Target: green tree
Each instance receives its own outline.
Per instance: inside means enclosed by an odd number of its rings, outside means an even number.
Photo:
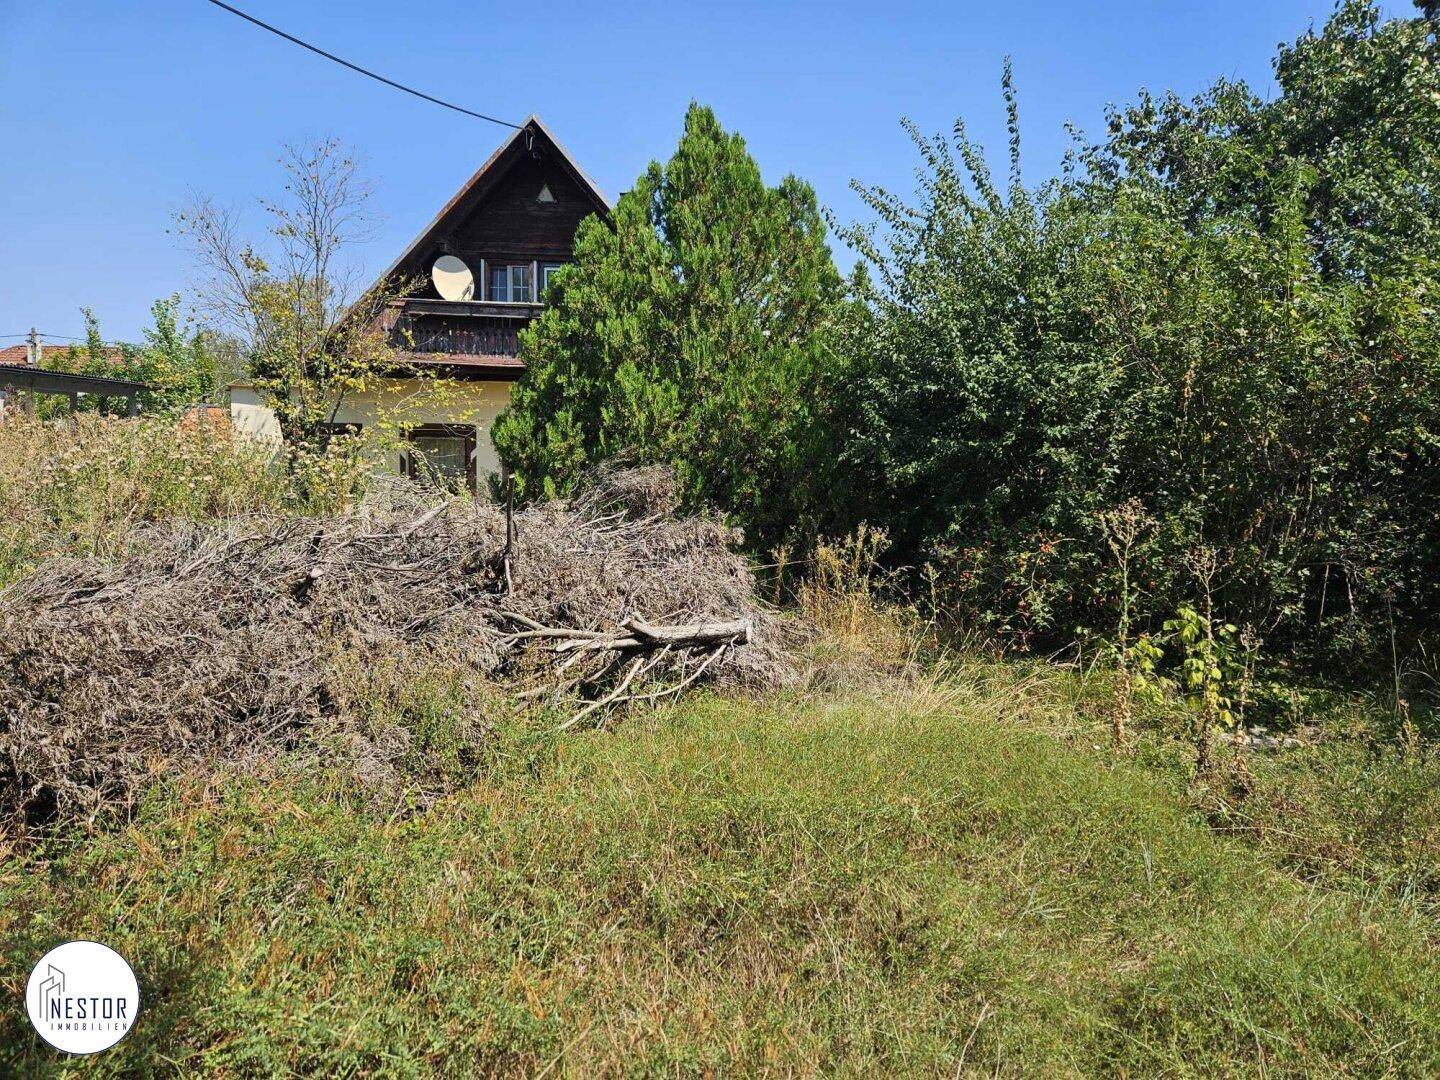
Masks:
[[[144,342],[139,351],[140,370],[136,374],[155,388],[155,395],[164,406],[179,407],[194,403],[218,401],[227,379],[240,373],[227,363],[223,344],[216,335],[181,312],[179,295],[156,300],[151,309],[152,324],[143,331]]]
[[[82,308],[87,337],[47,359],[47,365],[57,370],[144,382],[149,389],[139,395],[140,408],[147,413],[174,410],[204,401],[217,402],[225,381],[241,372],[232,346],[213,331],[182,312],[179,295],[156,300],[151,308],[152,324],[143,330],[143,344],[106,342],[93,310]],[[81,410],[105,410],[122,414],[127,407],[123,399],[98,399],[86,396],[79,401]],[[69,408],[66,403],[54,400],[45,403],[42,415],[57,415]]]
[[[835,479],[824,463],[835,460],[835,392],[846,380],[837,341],[850,314],[812,189],[794,176],[768,187],[739,135],[724,132],[710,108],[691,104],[677,150],[666,164],[653,163],[615,208],[612,219],[588,218],[576,234],[574,263],[559,272],[547,311],[521,337],[527,370],[493,432],[501,458],[532,494],[553,495],[568,489],[587,465],[616,455],[674,465],[689,503],[718,507],[746,527],[750,543],[761,546],[820,526],[831,502],[822,490]]]
[[[1063,645],[1077,628],[1107,634],[1118,626],[1116,567],[1101,524],[1115,508],[1134,503],[1157,524],[1127,558],[1137,633],[1152,631],[1195,596],[1188,552],[1214,550],[1216,617],[1253,628],[1268,646],[1332,672],[1390,666],[1392,633],[1403,651],[1440,628],[1440,459],[1440,336],[1433,313],[1440,290],[1440,91],[1433,24],[1417,18],[1382,21],[1373,3],[1346,0],[1324,27],[1281,49],[1275,63],[1281,93],[1269,103],[1224,80],[1193,101],[1145,96],[1113,115],[1104,141],[1077,149],[1063,174],[1031,191],[1018,183],[1018,120],[1007,74],[1012,166],[1009,186],[993,182],[982,154],[958,125],[952,141],[915,138],[923,156],[922,185],[914,204],[862,188],[880,227],[845,234],[876,270],[874,350],[889,360],[867,367],[862,424],[846,453],[879,469],[888,498],[881,515],[901,560],[938,566],[954,600],[973,618],[1027,640]]]

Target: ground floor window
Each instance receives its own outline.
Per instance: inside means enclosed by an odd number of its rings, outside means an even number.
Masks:
[[[476,441],[475,428],[469,425],[441,424],[427,424],[411,429],[406,436],[407,446],[401,456],[401,470],[404,474],[435,486],[456,490],[464,488],[474,492],[476,475],[475,462]]]

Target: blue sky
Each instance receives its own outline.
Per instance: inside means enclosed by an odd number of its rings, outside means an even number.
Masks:
[[[743,133],[768,179],[794,171],[845,221],[863,212],[847,185],[852,177],[909,192],[916,158],[897,120],[907,115],[928,131],[946,130],[958,115],[994,153],[1004,153],[1001,62],[1012,55],[1019,89],[1027,180],[1039,180],[1060,162],[1067,119],[1098,135],[1106,103],[1130,101],[1138,87],[1194,93],[1218,76],[1239,77],[1268,92],[1274,47],[1329,14],[1328,0],[1149,0],[916,3],[652,3],[630,4],[344,0],[238,0],[235,5],[353,61],[470,108],[516,119],[541,114],[612,199],[652,160],[672,151],[689,100],[712,104],[725,126]],[[361,256],[372,270],[385,267],[507,132],[410,98],[297,49],[200,0],[0,0],[0,324],[0,335],[36,327],[55,335],[81,333],[80,305],[93,307],[108,338],[135,338],[154,298],[187,289],[193,277],[186,253],[166,231],[171,212],[195,189],[228,203],[247,204],[276,186],[275,154],[281,140],[334,135],[358,150],[375,184],[381,227]]]

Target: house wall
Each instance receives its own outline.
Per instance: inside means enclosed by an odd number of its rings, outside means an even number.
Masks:
[[[335,416],[336,422],[361,424],[362,431],[374,431],[382,415],[394,422],[401,419],[406,426],[430,423],[473,424],[477,429],[475,460],[478,490],[484,491],[486,475],[499,471],[500,463],[489,434],[495,419],[509,402],[511,382],[472,380],[446,383],[444,393],[438,396],[424,380],[384,380],[375,390],[347,398]],[[230,413],[235,432],[279,445],[280,435],[274,412],[265,405],[259,392],[246,384],[235,384],[230,387]],[[399,453],[387,453],[382,468],[387,474],[400,472]]]
[[[258,391],[247,384],[232,384],[229,388],[229,399],[232,430],[238,435],[278,447],[281,442],[279,424],[273,411],[265,405]]]

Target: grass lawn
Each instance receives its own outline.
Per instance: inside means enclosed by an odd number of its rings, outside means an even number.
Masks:
[[[0,1014],[0,1070],[21,1073],[50,1070],[423,1075],[477,1073],[615,1074],[1416,1075],[1440,1069],[1440,964],[1431,920],[1386,890],[1311,884],[1267,845],[1216,833],[1191,810],[1167,770],[1092,748],[1062,677],[978,664],[915,693],[883,690],[756,702],[705,696],[603,733],[555,739],[516,723],[500,731],[497,752],[477,782],[421,815],[360,803],[323,774],[171,784],[129,827],[9,853],[0,868],[0,941],[7,1006]],[[132,961],[143,986],[141,1019],[125,1042],[92,1060],[64,1062],[34,1036],[19,1005],[30,964],[53,943],[90,935],[111,944]]]

